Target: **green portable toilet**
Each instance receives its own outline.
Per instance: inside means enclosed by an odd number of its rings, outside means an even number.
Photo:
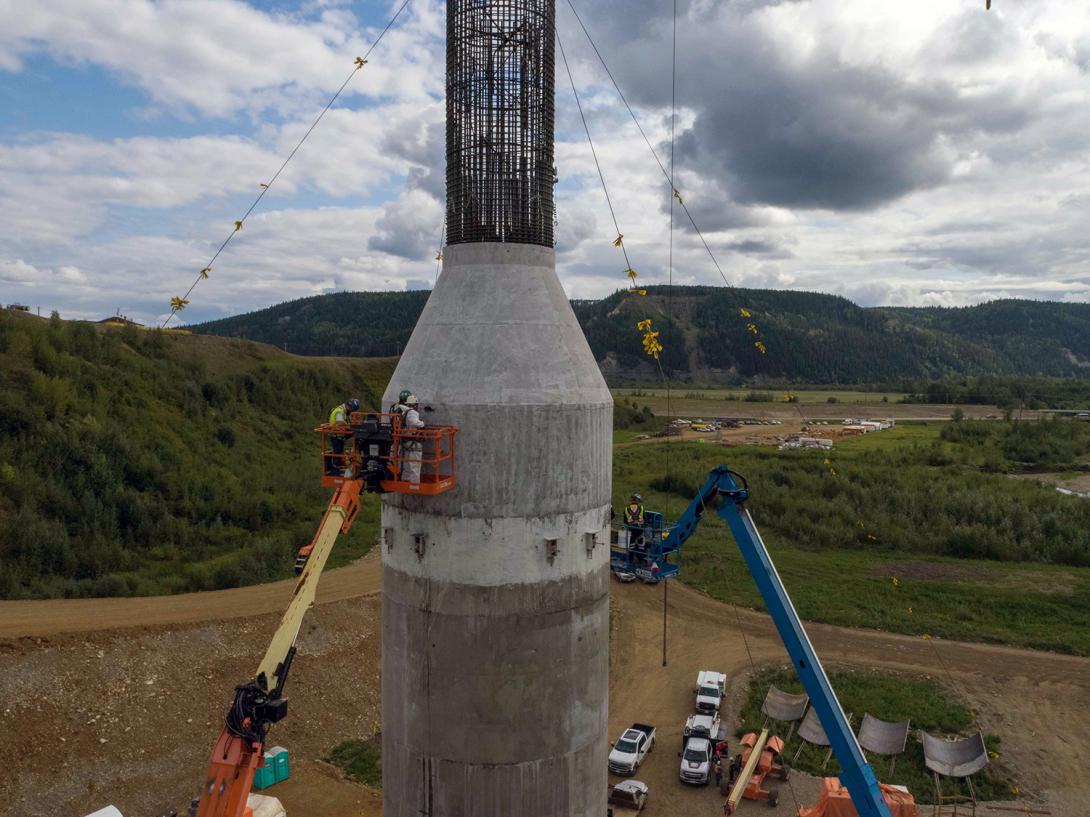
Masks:
[[[266,756],[274,767],[275,781],[279,782],[287,779],[290,775],[289,760],[289,753],[286,748],[279,746],[275,746],[270,749]]]
[[[253,784],[253,788],[257,790],[262,790],[271,786],[277,782],[275,763],[269,752],[264,753],[264,765],[255,770]]]

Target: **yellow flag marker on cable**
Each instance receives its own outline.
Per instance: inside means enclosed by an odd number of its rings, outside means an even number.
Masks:
[[[613,246],[618,248],[622,247],[623,243],[623,238],[624,238],[623,234],[618,234],[617,238],[613,241]]]
[[[744,318],[748,318],[752,317],[751,312],[744,308],[740,308],[740,315]]]
[[[437,262],[441,262],[443,259],[443,255],[440,251],[436,256],[435,259]]]
[[[266,183],[260,183],[259,186],[263,189],[268,189],[269,187],[270,186]]]
[[[748,323],[746,329],[754,334],[758,334],[758,327],[753,323]]]
[[[207,280],[211,271],[211,267],[206,267],[199,272],[200,276],[202,280]]]
[[[766,354],[766,347],[762,341],[757,340],[754,345],[759,350],[761,354]]]
[[[240,220],[236,220],[234,223],[234,228],[236,232],[241,230],[244,223]]]
[[[649,318],[641,321],[637,324],[637,328],[644,333],[643,342],[644,349],[647,354],[657,360],[659,359],[659,355],[663,348],[662,344],[658,341],[659,333],[652,330],[652,322]]]
[[[369,62],[366,60],[361,57],[357,57],[354,63],[356,67],[356,71],[361,69]]]
[[[173,296],[170,302],[171,306],[174,311],[181,311],[189,304],[189,300],[181,298],[180,296]]]
[[[684,206],[683,200],[678,190],[675,187],[673,190],[673,195],[682,206]]]

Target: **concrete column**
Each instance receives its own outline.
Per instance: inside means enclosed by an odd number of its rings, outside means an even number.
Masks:
[[[382,676],[384,817],[605,817],[607,780],[608,611],[608,538],[612,440],[612,400],[556,275],[553,249],[541,246],[497,243],[448,246],[443,273],[411,337],[384,399],[388,405],[404,387],[437,410],[424,420],[459,425],[456,461],[458,488],[437,497],[386,495],[383,501],[383,657]]]

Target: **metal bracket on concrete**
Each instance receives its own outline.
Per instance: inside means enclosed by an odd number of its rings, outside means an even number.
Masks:
[[[392,552],[394,541],[394,529],[390,527],[382,528],[382,539],[385,544],[387,552]]]
[[[598,534],[595,532],[584,532],[584,542],[586,550],[587,558],[592,558],[595,548],[598,543]]]
[[[425,555],[427,544],[427,536],[424,534],[414,534],[414,549],[419,561],[422,561]]]
[[[558,538],[545,538],[544,543],[546,560],[547,559],[550,564],[553,564],[558,554]]]

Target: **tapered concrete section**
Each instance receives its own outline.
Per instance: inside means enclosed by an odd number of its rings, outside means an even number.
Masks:
[[[399,363],[384,401],[392,403],[400,389],[409,388],[435,410],[425,421],[459,425],[456,462],[458,488],[437,497],[386,495],[383,504],[383,667],[382,671],[384,816],[389,817],[600,817],[606,810],[608,655],[608,536],[613,402],[554,270],[554,250],[533,245],[465,244],[446,248],[444,270]]]

